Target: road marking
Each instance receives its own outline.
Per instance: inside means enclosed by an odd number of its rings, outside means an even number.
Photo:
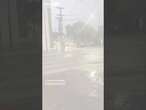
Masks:
[[[64,80],[45,80],[45,85],[50,86],[61,86],[59,85],[64,86],[66,85],[66,81]]]

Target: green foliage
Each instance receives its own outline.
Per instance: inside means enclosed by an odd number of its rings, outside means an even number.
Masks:
[[[89,24],[87,24],[83,22],[77,22],[72,25],[67,25],[66,27],[67,37],[72,40],[80,46],[90,46],[101,45],[101,37],[99,37],[98,31],[95,29]]]

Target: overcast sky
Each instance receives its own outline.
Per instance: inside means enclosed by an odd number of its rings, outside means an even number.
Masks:
[[[54,4],[56,6],[60,6],[64,8],[63,13],[65,15],[64,17],[64,21],[63,19],[64,26],[68,24],[71,24],[77,21],[84,21],[84,22],[92,24],[97,30],[99,25],[103,25],[103,0],[52,0],[52,4]],[[53,29],[55,31],[57,31],[58,22],[56,18],[56,16],[59,12],[58,11],[55,7],[52,7],[52,13],[53,17],[52,15]]]

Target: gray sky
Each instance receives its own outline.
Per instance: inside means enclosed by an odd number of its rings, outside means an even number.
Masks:
[[[65,16],[64,17],[64,26],[68,24],[71,24],[77,21],[86,21],[84,22],[92,24],[97,30],[99,25],[103,25],[103,0],[52,0],[52,2],[55,6],[58,5],[62,7],[64,7],[64,8],[63,12]],[[58,22],[56,18],[54,17],[58,14],[58,10],[54,7],[52,9],[52,14],[53,30],[55,31],[57,30]]]

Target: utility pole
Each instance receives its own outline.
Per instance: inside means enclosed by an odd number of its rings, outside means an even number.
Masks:
[[[63,33],[63,14],[62,10],[65,8],[61,7],[56,7],[59,11],[59,13],[57,17],[59,22],[57,23],[59,23],[58,26],[58,30],[60,35],[64,34]]]
[[[63,28],[63,15],[64,17],[62,10],[65,8],[61,7],[55,7],[59,10],[59,14],[57,15],[58,23],[59,39],[60,45],[60,51],[63,52],[64,52],[64,41]]]

